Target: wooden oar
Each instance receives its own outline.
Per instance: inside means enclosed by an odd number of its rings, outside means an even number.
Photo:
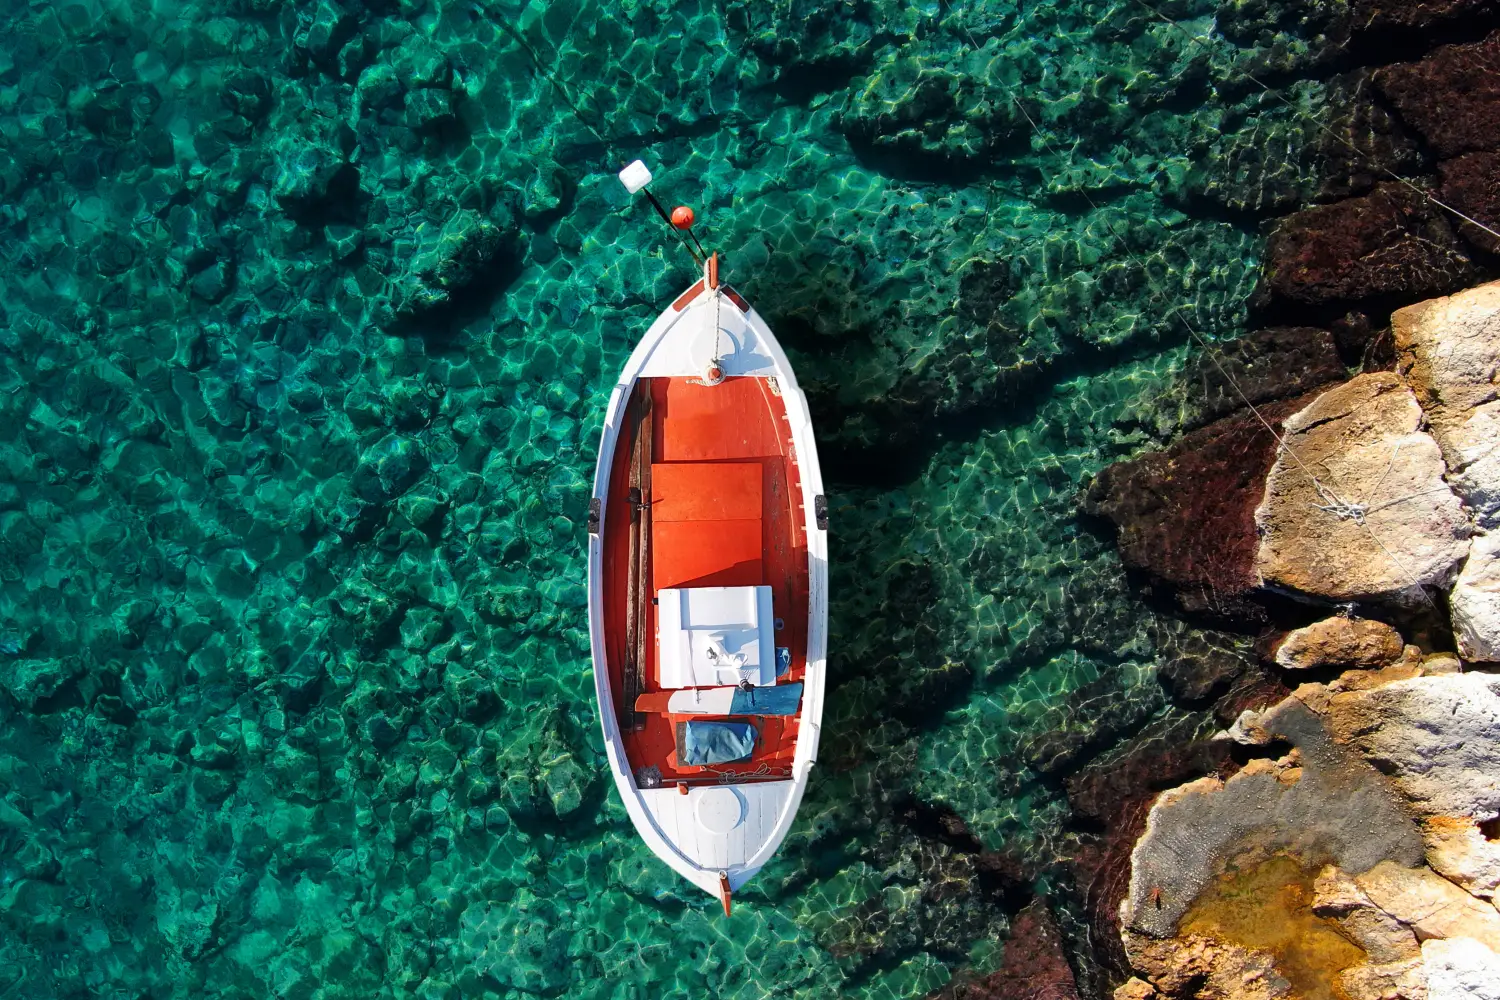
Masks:
[[[638,509],[637,530],[639,540],[638,553],[636,603],[633,609],[633,616],[636,621],[635,632],[634,661],[637,673],[634,689],[638,695],[645,690],[645,672],[648,654],[647,643],[651,640],[648,618],[651,601],[650,567],[651,557],[651,475],[654,431],[652,398],[648,390],[643,402],[644,413],[638,453],[640,504]],[[645,715],[634,711],[634,698],[630,703],[632,729],[644,728]]]
[[[628,499],[631,505],[631,520],[627,571],[625,659],[620,714],[622,728],[630,732],[642,728],[645,718],[634,709],[635,700],[644,688],[646,606],[649,595],[648,560],[649,554],[648,511],[645,505],[646,492],[649,488],[650,444],[652,436],[651,415],[651,398],[649,390],[636,396],[630,408],[630,436],[631,458]]]

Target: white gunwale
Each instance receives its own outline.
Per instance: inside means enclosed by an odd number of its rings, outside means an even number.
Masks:
[[[630,818],[646,844],[676,872],[710,894],[718,897],[721,871],[727,874],[731,891],[747,883],[779,848],[796,815],[819,745],[826,676],[828,573],[826,531],[816,524],[815,498],[824,493],[810,413],[789,361],[770,329],[753,307],[742,311],[723,291],[702,292],[681,311],[670,304],[651,325],[626,362],[611,395],[602,433],[592,496],[601,502],[598,530],[588,536],[588,609],[593,671],[601,725],[611,772]],[[629,767],[618,724],[604,649],[602,549],[611,467],[631,393],[639,378],[670,375],[701,376],[701,331],[717,326],[726,331],[727,350],[722,365],[726,376],[775,377],[785,406],[800,481],[809,565],[809,604],[804,692],[789,788],[772,831],[744,863],[726,869],[703,867],[687,857],[654,819]],[[697,797],[682,796],[686,807]],[[704,784],[693,791],[722,787]]]

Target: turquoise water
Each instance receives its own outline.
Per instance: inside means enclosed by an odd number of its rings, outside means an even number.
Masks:
[[[1174,426],[1167,388],[1191,351],[1172,306],[1210,337],[1236,333],[1257,275],[1260,220],[1306,199],[1317,174],[1304,121],[1234,78],[1246,69],[1275,71],[1287,101],[1316,114],[1319,5],[1172,3],[1165,24],[1136,3],[652,2],[131,2],[4,3],[0,8],[0,938],[0,994],[30,997],[922,997],[956,974],[997,968],[1016,901],[974,874],[974,849],[998,851],[1072,907],[1061,865],[1072,838],[1059,776],[1171,711],[1154,677],[1161,623],[1132,593],[1112,548],[1075,519],[1078,485],[1104,464],[1161,440]],[[588,663],[583,548],[588,487],[603,404],[633,340],[692,275],[691,261],[612,175],[636,155],[652,163],[663,200],[691,203],[729,275],[780,332],[812,400],[832,509],[832,662],[822,761],[788,844],[725,918],[639,845],[603,769]],[[932,833],[946,809],[968,826],[960,839]]]

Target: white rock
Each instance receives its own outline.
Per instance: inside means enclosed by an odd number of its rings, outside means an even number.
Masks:
[[[1355,746],[1387,774],[1420,814],[1488,820],[1500,815],[1500,677],[1480,672],[1412,678],[1375,688],[1336,694],[1329,703],[1329,727],[1337,741]]]
[[[1471,543],[1468,558],[1450,594],[1450,614],[1461,656],[1471,661],[1489,662],[1500,661],[1500,529],[1477,536]],[[1500,442],[1494,448],[1500,453]]]
[[[1429,1000],[1500,1000],[1500,956],[1480,942],[1463,936],[1449,939],[1423,941],[1422,948]]]

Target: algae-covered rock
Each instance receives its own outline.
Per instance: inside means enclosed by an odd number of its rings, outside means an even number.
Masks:
[[[1466,44],[1440,46],[1418,62],[1393,64],[1378,71],[1374,79],[1384,95],[1394,104],[1397,111],[1441,157],[1500,147],[1500,88],[1491,69],[1500,65],[1500,34]]]
[[[420,224],[413,236],[413,246],[398,278],[394,304],[399,315],[418,316],[452,305],[466,294],[496,291],[491,283],[497,280],[515,251],[515,234],[506,227],[470,210],[459,210],[439,226],[428,223]]]
[[[1262,286],[1270,296],[1303,306],[1350,305],[1384,296],[1398,296],[1408,299],[1454,291],[1467,285],[1476,275],[1475,267],[1456,237],[1446,217],[1417,194],[1394,182],[1385,182],[1363,196],[1303,210],[1280,221],[1267,246]]]

